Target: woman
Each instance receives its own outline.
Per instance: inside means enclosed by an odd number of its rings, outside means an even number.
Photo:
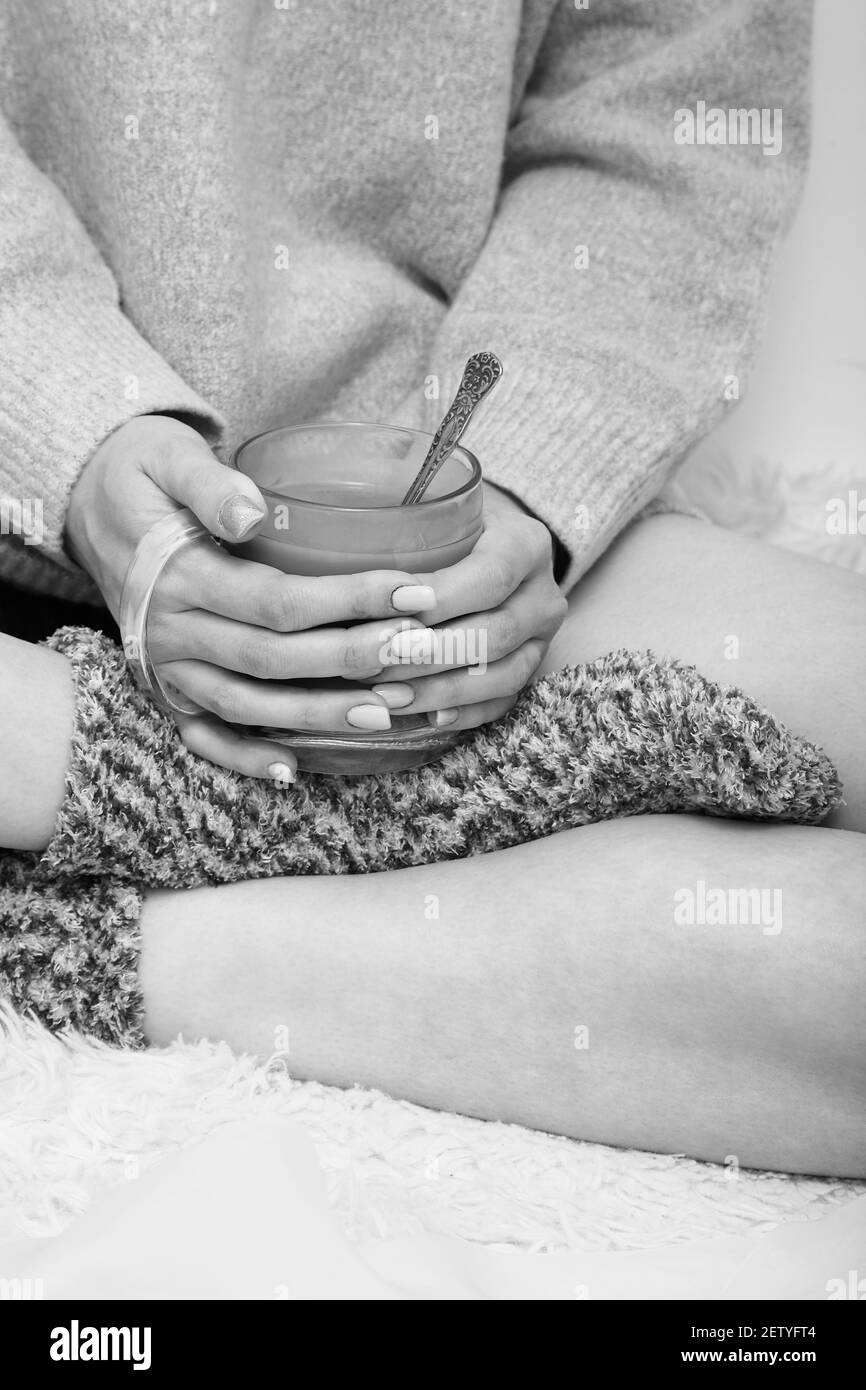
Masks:
[[[105,0],[87,8],[15,0],[0,11],[0,445],[3,494],[41,500],[40,534],[0,537],[0,573],[31,590],[102,598],[115,615],[132,552],[153,521],[185,504],[222,540],[249,537],[263,514],[255,486],[224,469],[209,448],[286,421],[360,417],[430,426],[470,351],[495,348],[509,374],[473,440],[488,480],[486,532],[473,557],[443,576],[382,575],[303,588],[228,558],[177,556],[155,596],[149,642],[164,679],[204,712],[179,722],[185,746],[217,765],[284,784],[294,768],[290,751],[238,740],[232,724],[272,723],[273,680],[339,673],[353,678],[331,703],[279,691],[283,721],[341,728],[387,715],[389,685],[409,686],[414,707],[468,731],[506,713],[529,678],[630,645],[694,661],[705,677],[734,682],[833,756],[848,800],[833,828],[759,827],[669,815],[594,824],[483,857],[365,876],[305,877],[147,893],[140,919],[146,1036],[208,1033],[270,1053],[276,1029],[289,1028],[295,1074],[375,1084],[419,1100],[597,1138],[792,1168],[859,1172],[856,904],[861,888],[862,734],[854,715],[858,582],[672,516],[641,519],[589,570],[738,389],[755,337],[774,249],[794,210],[807,156],[809,4],[694,3],[523,4],[362,7],[344,3],[136,8]],[[73,720],[68,661],[58,650],[11,647],[5,668],[18,738],[7,743],[3,837],[14,851],[44,850],[58,817]],[[395,668],[364,684],[382,619],[397,612],[423,624],[483,622],[496,642],[488,677]],[[777,934],[674,923],[673,895],[700,882],[747,886],[783,891],[784,926]],[[680,116],[708,98],[733,111],[738,138],[679,140]],[[7,934],[33,892],[20,861],[8,858]],[[739,132],[780,111],[770,146]]]

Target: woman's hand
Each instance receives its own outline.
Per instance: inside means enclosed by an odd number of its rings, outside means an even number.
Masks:
[[[407,713],[426,712],[432,724],[459,729],[473,727],[499,718],[513,705],[521,689],[532,679],[567,612],[568,603],[554,580],[552,536],[545,524],[528,515],[510,495],[485,483],[483,533],[471,555],[446,570],[415,576],[417,583],[433,586],[437,602],[423,615],[430,631],[407,630],[392,641],[388,667],[373,688],[396,710]]]
[[[247,775],[266,776],[271,765],[284,764],[283,777],[295,769],[294,755],[276,742],[243,739],[231,725],[264,725],[303,730],[369,730],[389,727],[388,703],[359,681],[382,670],[381,650],[407,614],[422,612],[434,602],[434,594],[410,574],[393,570],[320,578],[292,576],[239,558],[204,541],[186,546],[167,564],[149,608],[148,648],[164,684],[203,712],[199,717],[177,719],[185,744],[202,756]],[[252,480],[220,463],[196,430],[170,417],[144,415],[125,424],[106,439],[87,464],[72,492],[66,532],[72,555],[93,577],[116,618],[124,577],[139,540],[156,521],[185,505],[212,534],[230,543],[249,539],[266,515],[264,500]],[[342,676],[346,684],[330,691],[283,684],[285,680]]]

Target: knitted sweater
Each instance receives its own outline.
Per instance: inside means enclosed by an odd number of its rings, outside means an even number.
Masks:
[[[806,160],[810,0],[437,0],[436,5],[407,0],[3,0],[0,20],[0,532],[41,508],[28,536],[0,536],[0,574],[28,587],[81,596],[96,592],[62,550],[70,487],[97,445],[122,422],[142,412],[181,413],[223,451],[247,434],[279,424],[340,417],[431,427],[472,350],[495,349],[507,375],[470,437],[489,480],[512,492],[548,524],[569,554],[569,585],[643,504],[741,386],[752,351],[773,250],[793,211]],[[706,107],[776,112],[776,142],[724,143],[698,119],[682,144],[682,116]]]

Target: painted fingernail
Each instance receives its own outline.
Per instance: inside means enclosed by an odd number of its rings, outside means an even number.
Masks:
[[[217,519],[218,525],[236,541],[241,542],[267,514],[266,510],[242,494],[238,494],[227,499],[220,508]]]
[[[413,702],[415,698],[415,690],[409,685],[400,683],[376,685],[372,687],[373,692],[382,698],[390,708],[404,708]]]
[[[350,708],[346,715],[346,722],[353,727],[365,730],[382,730],[391,728],[390,716],[387,708],[381,706],[369,704],[361,704]]]
[[[459,717],[459,709],[453,708],[447,708],[437,711],[428,713],[428,720],[435,728],[444,727],[455,723]]]
[[[426,585],[402,585],[393,590],[390,601],[392,606],[398,611],[405,612],[425,611],[435,607],[436,599],[433,588]]]
[[[420,664],[431,659],[434,639],[433,630],[425,628],[403,629],[392,638],[383,654],[383,658],[386,664],[403,663],[407,662]]]
[[[289,764],[282,762],[274,762],[268,766],[268,772],[277,786],[283,786],[293,783],[296,779],[296,774],[293,768]]]

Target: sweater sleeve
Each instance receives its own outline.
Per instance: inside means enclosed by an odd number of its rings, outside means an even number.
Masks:
[[[742,388],[760,324],[774,252],[793,215],[807,164],[811,0],[610,0],[578,9],[572,0],[559,0],[507,135],[499,201],[485,244],[450,305],[435,342],[430,372],[451,388],[470,353],[486,348],[499,354],[507,373],[467,436],[490,481],[512,493],[549,526],[570,557],[563,583],[571,585],[633,516],[659,491],[670,472]],[[753,143],[710,143],[721,134],[714,108],[733,113],[740,141],[748,131]]]
[[[90,579],[74,566],[62,547],[69,494],[81,470],[96,447],[114,429],[137,415],[158,412],[184,415],[213,440],[219,433],[222,421],[147,342],[121,308],[118,284],[68,202],[53,182],[27,158],[7,124],[0,117],[0,497],[5,513],[0,541],[0,575],[37,590],[52,590],[70,598],[94,596]]]

